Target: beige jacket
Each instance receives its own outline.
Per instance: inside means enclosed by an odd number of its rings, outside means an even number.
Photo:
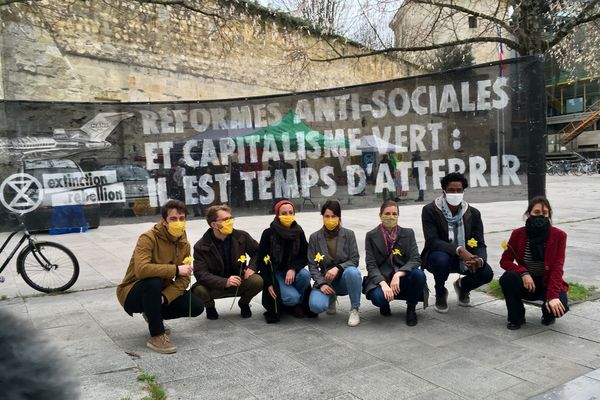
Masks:
[[[134,284],[143,279],[157,277],[162,279],[163,294],[169,303],[184,293],[190,282],[190,277],[177,275],[177,265],[181,265],[186,257],[190,255],[190,245],[185,234],[177,241],[173,240],[162,223],[158,223],[150,230],[142,234],[139,238],[130,261],[126,274],[121,284],[117,287],[116,292],[119,302],[123,306],[130,290]]]

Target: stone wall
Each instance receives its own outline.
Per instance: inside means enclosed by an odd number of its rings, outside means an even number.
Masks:
[[[14,4],[0,8],[1,30],[0,37],[2,81],[0,87],[4,99],[18,100],[95,101],[122,101],[199,100],[251,96],[311,90],[371,82],[407,76],[411,73],[410,65],[397,58],[382,56],[325,63],[307,62],[307,58],[320,58],[332,52],[330,46],[317,35],[296,28],[275,14],[268,16],[258,8],[248,7],[246,15],[224,0],[219,3],[229,18],[218,20],[175,6],[143,4],[128,0],[88,1],[47,0],[30,4]],[[327,38],[340,53],[358,52],[358,47],[352,44],[343,44],[339,39]]]

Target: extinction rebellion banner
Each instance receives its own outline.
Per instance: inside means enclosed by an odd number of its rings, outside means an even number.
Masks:
[[[81,209],[90,227],[99,223],[99,217],[152,215],[168,198],[180,198],[199,216],[212,204],[230,203],[240,215],[267,214],[279,198],[293,198],[299,209],[316,208],[327,198],[341,199],[345,208],[378,207],[384,199],[415,200],[422,189],[427,201],[440,194],[440,178],[451,171],[465,172],[470,186],[468,201],[523,200],[527,195],[527,165],[532,144],[532,129],[544,129],[543,93],[536,92],[541,62],[536,58],[524,58],[493,64],[371,84],[304,93],[217,101],[154,103],[54,103],[2,101],[0,113],[0,162],[1,174],[0,199],[5,212],[34,214],[38,223],[52,228],[58,209]]]

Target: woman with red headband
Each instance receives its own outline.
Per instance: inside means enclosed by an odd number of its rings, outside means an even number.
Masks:
[[[278,322],[282,311],[288,311],[294,316],[300,318],[305,316],[302,305],[304,297],[310,284],[310,274],[305,267],[307,263],[307,241],[303,230],[295,220],[295,208],[292,202],[288,200],[280,200],[274,207],[275,217],[269,228],[262,233],[258,251],[258,258],[260,266],[260,272],[264,282],[262,303],[266,310],[264,314],[267,323]]]

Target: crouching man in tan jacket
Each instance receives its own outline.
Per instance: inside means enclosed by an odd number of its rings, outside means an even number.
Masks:
[[[201,314],[204,308],[201,300],[185,289],[189,286],[192,270],[190,254],[190,245],[185,234],[185,226],[187,211],[185,204],[178,200],[170,200],[161,207],[161,220],[151,229],[140,236],[130,261],[125,277],[116,290],[118,300],[128,314],[142,313],[148,324],[151,337],[147,342],[147,347],[157,352],[167,354],[176,352],[176,346],[170,342],[169,329],[166,330],[162,320],[179,318],[190,315],[195,317]]]

